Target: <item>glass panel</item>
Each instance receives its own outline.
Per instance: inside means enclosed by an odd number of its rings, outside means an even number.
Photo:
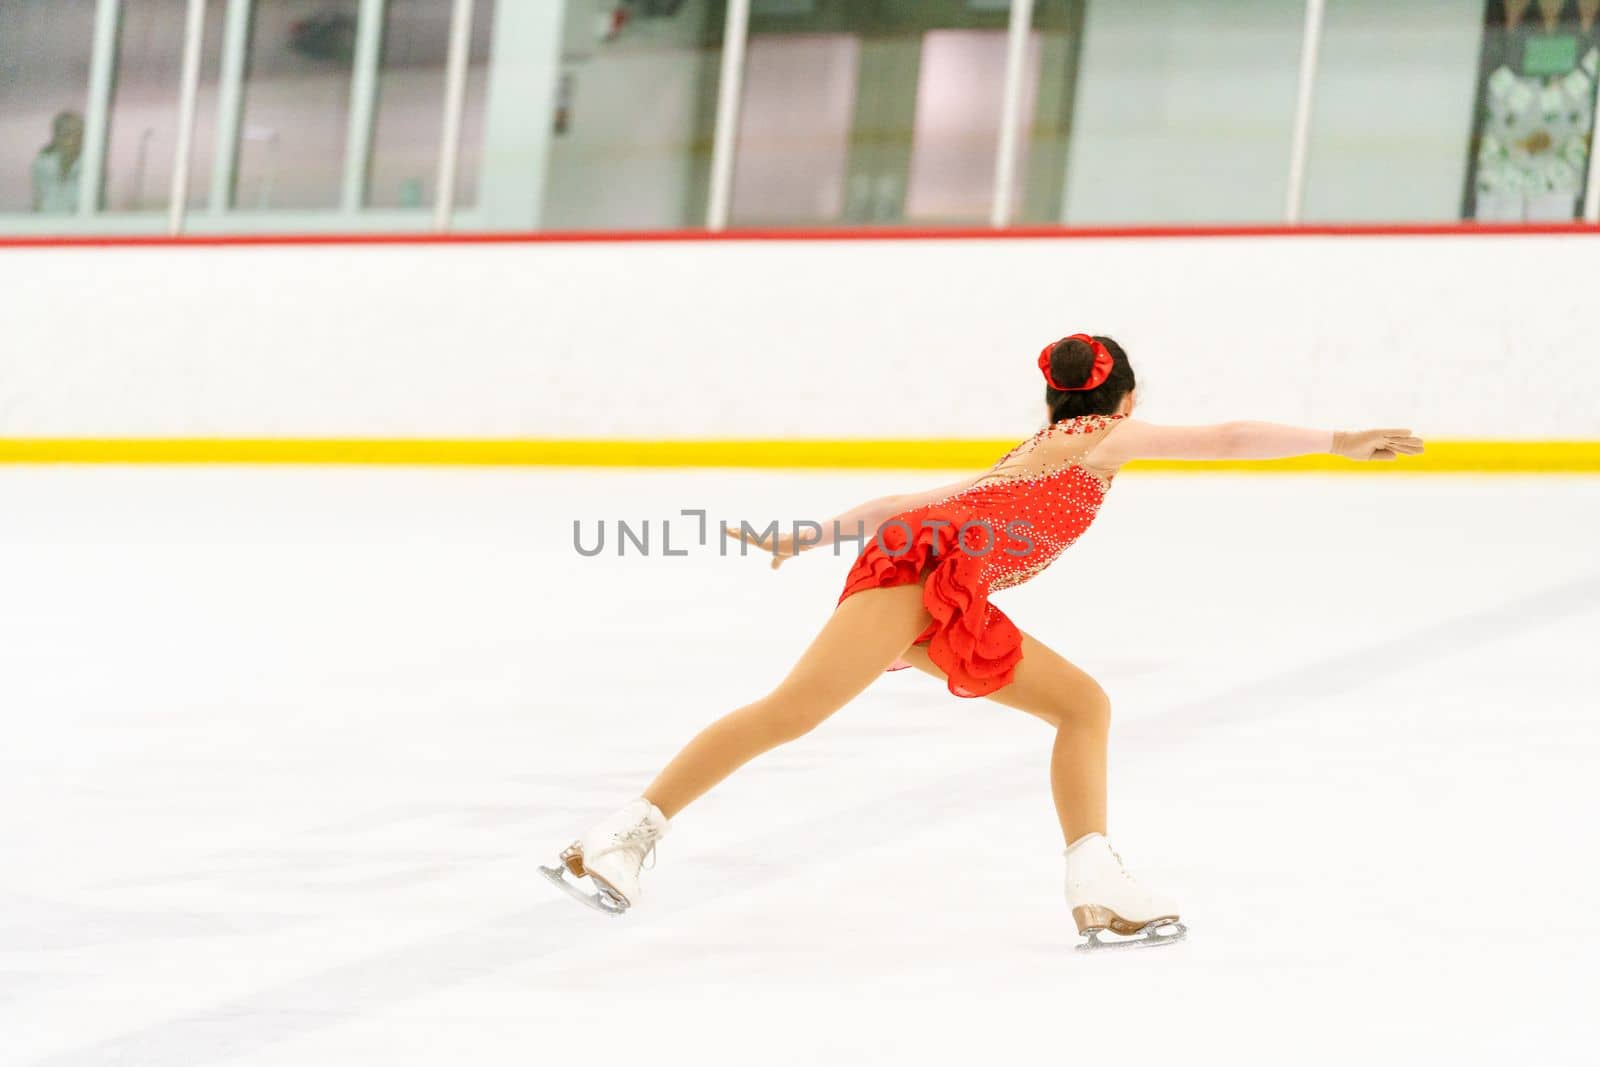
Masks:
[[[451,6],[442,0],[387,0],[366,203],[371,207],[431,207],[435,193],[442,124]],[[482,156],[483,116],[491,35],[495,14],[493,0],[480,0],[474,5],[472,39],[459,155],[456,203],[467,207],[476,202],[477,178]]]
[[[721,0],[691,0],[630,5],[596,5],[586,0],[566,0],[563,46],[549,152],[543,216],[544,226],[554,229],[670,229],[703,226],[725,10]],[[547,123],[545,116],[530,116],[530,122]]]
[[[1087,7],[1066,180],[1064,219],[1074,224],[1239,222],[1279,222],[1283,218],[1305,7],[1289,0],[1141,0],[1135,3],[1091,3]]]
[[[738,134],[739,156],[734,181],[731,217],[734,224],[759,225],[766,223],[824,223],[839,219],[844,207],[845,179],[860,52],[858,37],[847,34],[799,34],[754,38],[749,43]],[[804,95],[793,91],[796,84],[811,87]]]
[[[1459,218],[1468,157],[1468,131],[1480,43],[1483,0],[1411,0],[1403,5],[1377,0],[1331,0],[1327,7],[1310,138],[1302,217],[1308,221],[1445,221]]]
[[[1481,61],[1477,69],[1476,102],[1469,179],[1465,184],[1464,215],[1483,221],[1571,221],[1582,214],[1595,120],[1596,84],[1600,79],[1600,0],[1509,0],[1490,0],[1484,15]]]
[[[889,0],[868,4],[829,0],[753,0],[750,43],[739,134],[733,221],[740,225],[929,222],[985,222],[990,214],[1004,75],[1007,0]]]
[[[95,8],[94,0],[3,0],[0,4],[0,211],[70,215],[78,209],[78,182]]]
[[[338,206],[344,161],[358,0],[256,0],[252,15],[243,100],[242,124],[233,202],[238,209],[297,208],[332,208]]]
[[[1005,31],[944,31],[929,32],[923,40],[905,217],[923,222],[987,220],[993,207],[996,156],[999,146],[1008,37]],[[1022,129],[1030,128],[1039,70],[1039,40],[1033,37],[1024,56]],[[1019,143],[1019,169],[1026,166],[1027,141]]]
[[[1077,88],[1086,0],[1035,0],[1030,68],[1024,83],[1025,100],[1029,102],[1017,169],[1019,188],[1013,219],[1020,224],[1048,224],[1062,222],[1066,169]]]
[[[111,99],[103,210],[129,212],[163,210],[168,204],[174,162],[187,0],[123,0],[118,39],[116,76]],[[192,206],[203,204],[207,194],[215,138],[217,77],[226,0],[207,0],[200,87],[197,102],[188,203]]]

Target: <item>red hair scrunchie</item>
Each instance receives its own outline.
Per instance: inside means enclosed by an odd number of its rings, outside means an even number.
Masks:
[[[1114,360],[1105,345],[1088,334],[1069,335],[1064,341],[1081,341],[1089,345],[1095,356],[1090,372],[1084,383],[1076,386],[1063,385],[1054,380],[1050,372],[1051,353],[1063,341],[1053,342],[1044,347],[1038,358],[1038,366],[1049,386],[1058,391],[1087,391],[1097,388],[1107,380],[1114,366]]]

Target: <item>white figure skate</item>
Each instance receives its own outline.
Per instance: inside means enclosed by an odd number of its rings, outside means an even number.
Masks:
[[[1144,889],[1126,870],[1105,836],[1095,833],[1078,839],[1066,851],[1066,897],[1079,932],[1087,937],[1075,950],[1082,952],[1109,949],[1161,946],[1183,940],[1187,928],[1177,921],[1180,915],[1174,902]],[[1101,941],[1101,936],[1109,931],[1123,940]]]
[[[547,879],[584,904],[614,917],[621,915],[638,902],[641,896],[639,877],[646,859],[653,856],[656,844],[664,837],[670,822],[649,800],[640,797],[607,818],[560,854],[558,866],[539,868]],[[587,876],[593,891],[586,891],[580,882]]]

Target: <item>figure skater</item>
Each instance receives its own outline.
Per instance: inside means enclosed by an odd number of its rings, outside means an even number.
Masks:
[[[750,760],[817,727],[866,688],[883,670],[911,666],[942,679],[956,697],[983,697],[1041,718],[1056,731],[1050,769],[1051,790],[1065,844],[1066,900],[1086,947],[1168,944],[1184,937],[1178,906],[1131,877],[1106,837],[1109,698],[1091,676],[1020,629],[988,600],[991,593],[1030,580],[1088,529],[1121,466],[1133,459],[1271,459],[1330,452],[1354,460],[1389,460],[1422,452],[1423,442],[1406,429],[1333,432],[1254,422],[1192,427],[1162,426],[1134,420],[1136,376],[1124,350],[1112,338],[1078,334],[1047,345],[1036,361],[1045,381],[1049,424],[981,474],[928,492],[875,499],[838,516],[814,539],[779,538],[773,564],[862,528],[873,532],[850,570],[835,612],[787,676],[769,694],[720,718],[697,735],[634,800],[574,842],[545,876],[591,906],[617,916],[639,902],[641,868],[680,811]],[[1100,941],[1106,931],[1128,940]]]

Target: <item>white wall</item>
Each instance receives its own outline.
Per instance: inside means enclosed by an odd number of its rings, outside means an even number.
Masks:
[[[658,437],[1022,437],[1041,420],[1042,392],[1033,358],[1044,341],[1081,329],[1112,334],[1128,345],[1143,382],[1147,417],[1178,422],[1251,417],[1326,425],[1403,423],[1442,437],[1600,438],[1600,373],[1592,287],[1600,235],[1218,239],[713,242],[384,246],[0,249],[0,286],[11,308],[0,356],[0,436],[159,435]]]

